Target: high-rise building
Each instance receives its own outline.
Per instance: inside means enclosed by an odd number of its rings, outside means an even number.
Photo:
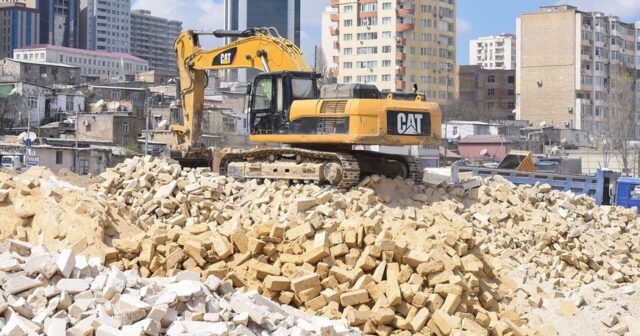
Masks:
[[[298,46],[300,46],[300,12],[301,0],[225,0],[225,29],[230,30],[242,30],[254,27],[275,27],[280,35],[292,41]],[[251,81],[258,71],[250,69],[246,70],[231,71],[227,77],[228,81]]]
[[[40,43],[76,48],[80,46],[80,0],[38,0],[38,8],[40,15]]]
[[[177,74],[177,64],[176,55],[174,49],[174,41],[180,34],[182,30],[182,22],[154,16],[147,10],[138,9],[131,12],[131,54],[146,60],[149,62],[150,69],[173,74]]]
[[[597,12],[583,12],[572,6],[563,5],[541,7],[539,11],[523,14],[516,21],[517,28],[516,115],[518,120],[528,120],[535,126],[542,124],[580,129],[598,134],[603,130],[603,123],[609,107],[607,100],[610,71],[613,66],[623,65],[630,69],[640,69],[640,51],[636,46],[640,33],[640,23],[633,24],[621,22],[618,17],[610,16]],[[640,135],[638,126],[635,134]]]
[[[328,6],[322,14],[321,35],[321,46],[322,54],[327,70],[331,72],[331,77],[337,77],[338,73],[338,43],[335,31],[337,31],[338,23],[331,20],[331,16],[338,13],[338,9],[331,6]]]
[[[331,5],[339,10],[331,15],[331,20],[338,25],[331,30],[336,37],[335,44],[338,50],[337,62],[339,66],[338,83],[366,83],[375,84],[380,90],[395,91],[412,91],[415,83],[419,91],[424,93],[428,99],[443,102],[453,98],[456,62],[455,49],[456,4],[454,0],[407,0],[403,1],[373,0],[364,2],[349,0],[332,0]]]
[[[81,47],[85,49],[91,50],[130,53],[130,27],[131,5],[130,0],[81,0]]]
[[[515,70],[516,66],[516,35],[506,33],[496,36],[490,36],[480,37],[469,42],[469,65],[479,65],[484,69],[492,69]]]
[[[39,39],[39,14],[37,9],[29,7],[21,2],[2,2],[0,6],[0,58],[12,57],[14,49],[38,43]]]

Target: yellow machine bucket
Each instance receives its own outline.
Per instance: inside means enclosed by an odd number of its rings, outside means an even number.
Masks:
[[[525,151],[511,150],[503,159],[498,165],[498,169],[511,169],[519,171],[525,171],[530,172],[535,170],[532,153],[529,151]]]

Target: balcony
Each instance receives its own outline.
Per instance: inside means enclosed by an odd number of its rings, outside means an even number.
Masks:
[[[589,63],[592,59],[592,56],[589,54],[581,54],[581,60],[584,61],[589,61]]]
[[[415,26],[413,23],[397,23],[396,26],[396,31],[404,32],[405,31],[414,30]]]
[[[395,83],[395,88],[397,91],[404,90],[406,88],[406,84],[405,82],[400,80],[396,80]]]
[[[340,17],[340,14],[338,13],[334,13],[330,14],[330,20],[333,22],[338,22]]]
[[[593,45],[593,40],[589,39],[582,39],[581,42],[581,44],[585,46],[589,46]]]
[[[333,48],[335,49],[339,49],[340,44],[338,43],[340,42],[335,41],[337,42],[333,42]]]
[[[404,76],[406,72],[406,68],[404,67],[400,67],[396,69],[395,74],[398,76]]]
[[[331,0],[330,5],[333,7],[338,7],[340,3],[340,0]]]
[[[396,46],[402,46],[402,47],[406,46],[406,38],[396,38]]]
[[[412,16],[416,13],[415,12],[413,9],[397,9],[397,16],[403,17]]]
[[[333,63],[338,64],[339,64],[339,56],[333,56]]]
[[[376,11],[368,11],[366,12],[359,12],[358,15],[359,18],[372,17],[376,17],[378,16],[378,12]]]
[[[338,36],[339,32],[339,30],[336,26],[336,28],[331,28],[330,32],[331,34],[331,36]]]
[[[400,61],[404,61],[406,57],[406,55],[402,52],[396,52],[396,56],[395,59]]]

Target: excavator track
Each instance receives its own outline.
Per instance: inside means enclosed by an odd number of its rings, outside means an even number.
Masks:
[[[267,179],[300,181],[308,183],[329,184],[342,189],[347,189],[357,185],[361,177],[374,174],[383,175],[391,178],[399,176],[421,183],[423,174],[422,165],[413,157],[368,151],[330,152],[299,148],[270,148],[250,150],[238,153],[227,153],[221,159],[219,167],[220,174],[230,176],[240,180],[249,179]]]
[[[358,183],[360,179],[360,171],[357,159],[348,153],[328,152],[297,148],[271,148],[245,151],[240,153],[227,153],[221,159],[219,166],[219,173],[239,179],[261,178],[266,179],[279,179],[331,184],[342,189],[350,188]]]

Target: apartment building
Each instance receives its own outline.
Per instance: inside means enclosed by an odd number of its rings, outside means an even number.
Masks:
[[[39,39],[39,13],[37,9],[28,6],[24,3],[20,2],[2,2],[0,5],[0,58],[11,57],[13,53],[14,49],[33,44],[38,43]]]
[[[486,69],[478,65],[459,66],[457,73],[458,77],[456,83],[456,97],[462,104],[461,108],[470,108],[475,112],[477,117],[473,120],[507,120],[515,118],[514,114],[516,98],[515,93],[516,88],[515,79],[516,75],[514,70],[492,69]]]
[[[338,83],[366,83],[375,84],[380,90],[391,91],[412,91],[415,83],[418,87],[418,91],[423,92],[427,98],[440,102],[445,102],[453,98],[454,92],[455,70],[456,5],[454,0],[407,0],[403,1],[375,0],[360,1],[350,0],[332,0],[331,4],[338,11],[330,14],[331,19],[336,25],[330,30],[335,37],[334,44],[339,53],[334,62],[338,64]]]
[[[135,75],[142,72],[148,71],[149,65],[147,61],[126,53],[109,52],[70,48],[51,45],[33,45],[33,46],[17,49],[14,52],[13,58],[20,61],[21,60],[32,62],[63,63],[80,68],[80,75],[86,82],[103,81],[119,82],[122,81],[131,81],[135,80]]]
[[[174,49],[174,41],[179,36],[182,31],[182,22],[154,16],[147,10],[138,9],[131,12],[131,54],[148,61],[150,69],[160,71],[177,75],[177,61]]]
[[[81,0],[81,13],[80,17],[81,21],[81,48],[85,49],[101,51],[130,53],[130,32],[131,0]]]
[[[530,120],[535,127],[542,123],[555,126],[581,129],[597,135],[601,132],[608,108],[606,99],[611,66],[621,64],[631,69],[640,70],[640,50],[636,47],[640,33],[640,22],[633,24],[620,21],[618,17],[610,16],[597,12],[584,12],[571,5],[543,6],[537,12],[522,14],[517,20],[517,43],[516,114],[518,120]],[[640,127],[636,127],[636,134],[640,137]],[[639,85],[636,92],[640,92]]]
[[[516,70],[516,35],[506,33],[495,36],[488,36],[480,37],[469,42],[469,65],[479,65],[484,69]]]

